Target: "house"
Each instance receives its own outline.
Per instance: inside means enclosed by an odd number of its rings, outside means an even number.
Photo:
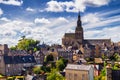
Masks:
[[[58,54],[58,60],[61,56],[62,57],[65,59],[66,59],[71,62],[72,60],[73,62],[73,52],[74,51],[70,50],[59,49],[57,50]]]
[[[41,51],[37,51],[33,54],[35,58],[37,64],[43,64],[45,55],[44,55],[42,51],[40,50]]]
[[[0,73],[7,76],[21,75],[21,72],[25,69],[23,68],[34,66],[32,65],[36,64],[36,62],[34,56],[29,54],[25,51],[19,50],[14,50],[16,51],[12,50],[9,50],[8,46],[6,44],[4,45],[0,45]]]
[[[72,64],[68,64],[66,68],[65,69],[66,75],[65,73],[66,80],[94,80],[94,69],[92,65],[80,65]]]

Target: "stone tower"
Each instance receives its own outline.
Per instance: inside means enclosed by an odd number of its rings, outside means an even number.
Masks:
[[[80,11],[78,15],[77,26],[75,30],[75,38],[79,44],[82,44],[84,39],[83,34],[82,21],[81,23]]]

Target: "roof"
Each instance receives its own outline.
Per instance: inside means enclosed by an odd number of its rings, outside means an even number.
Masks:
[[[75,33],[65,33],[64,37],[67,38],[65,37],[70,38],[74,38],[75,37]]]
[[[14,64],[27,63],[36,63],[34,56],[29,56],[31,55],[27,56],[4,56],[4,60],[5,64]]]
[[[72,52],[74,51],[70,50],[58,49],[57,52],[60,53],[74,53]]]
[[[68,64],[66,68],[67,69],[80,70],[84,70],[89,71],[92,66],[93,65],[82,65],[72,64]]]
[[[107,43],[111,43],[111,39],[84,39],[84,44],[88,43],[89,44],[94,44]]]

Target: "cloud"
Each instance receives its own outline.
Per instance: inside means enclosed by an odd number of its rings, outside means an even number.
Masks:
[[[49,24],[51,22],[47,19],[43,18],[37,18],[33,21],[36,23]]]
[[[84,29],[104,28],[103,27],[108,27],[114,24],[117,23],[120,21],[120,15],[117,15],[112,17],[106,17],[105,19],[104,16],[101,16],[101,14],[98,14],[98,16],[96,16],[96,17],[94,16],[94,19],[92,17],[90,18],[90,16],[86,16],[82,18],[83,20],[88,20],[88,22],[84,25]],[[83,21],[83,25],[85,21]],[[92,20],[91,22],[90,20]],[[95,15],[93,14],[93,15]],[[87,17],[89,17],[87,18]],[[100,16],[101,16],[101,17]],[[84,19],[83,18],[84,18]]]
[[[11,21],[7,18],[5,17],[1,17],[3,18],[0,18],[1,21],[5,21],[6,22]]]
[[[12,21],[11,19],[10,21],[0,24],[0,44],[5,44],[6,43],[10,45],[8,46],[11,46],[17,44],[17,42],[20,38],[20,37],[24,35],[26,33],[22,33],[22,30],[24,30],[24,28],[29,27],[33,24],[28,22],[24,23],[26,21],[14,20]]]
[[[0,7],[0,17],[3,13],[3,11]]]
[[[83,0],[79,1],[81,0],[66,1],[64,2],[52,0],[52,1],[47,2],[47,8],[45,9],[46,11],[57,12],[61,12],[65,11],[70,12],[78,12],[79,11],[84,12],[87,6],[93,7],[97,7],[101,6],[108,5],[108,2],[109,4],[110,0]]]
[[[8,5],[21,6],[23,3],[23,1],[21,0],[0,0],[0,3]]]
[[[45,24],[39,24],[31,22],[24,21],[20,20],[9,20],[8,22],[0,24],[0,29],[1,27],[0,32],[1,32],[0,35],[0,44],[4,44],[6,43],[10,45],[8,46],[16,45],[18,40],[22,37],[21,36],[25,35],[27,38],[31,38],[36,40],[40,40],[42,43],[43,41],[48,44],[58,43],[62,43],[60,42],[62,37],[64,33],[65,32],[66,32],[68,28],[70,28],[71,24],[68,24],[69,21],[65,18],[63,17],[60,17],[56,18],[48,18],[50,19],[42,18],[37,18],[44,23],[45,23]],[[50,21],[55,22],[51,24],[49,23],[51,23]],[[46,22],[46,20],[50,22],[47,22],[47,24],[44,22]],[[67,26],[68,26],[70,27],[66,27]]]
[[[115,42],[120,41],[120,39],[119,35],[120,35],[119,31],[120,27],[119,24],[120,26],[119,20],[120,22],[120,15],[116,15],[109,17],[111,15],[120,13],[119,12],[119,8],[118,10],[108,11],[107,11],[104,13],[103,11],[95,13],[90,13],[82,17],[82,21],[85,34],[85,38],[90,39],[94,39],[99,38],[97,39],[102,39],[106,38],[104,39],[108,39],[112,38],[110,39]]]
[[[120,35],[119,37],[120,33],[119,32],[120,26],[113,26],[115,27],[102,28],[104,29],[96,30],[89,30],[85,31],[85,38],[88,39],[110,39],[115,42],[116,42],[120,41]]]
[[[89,6],[98,6],[109,5],[107,4],[111,1],[109,0],[85,0],[85,4],[87,4]],[[77,1],[78,3],[78,0]]]
[[[49,6],[44,10],[48,11],[61,12],[63,11],[63,8],[59,2],[55,1],[49,1],[51,2],[47,2],[47,6]]]
[[[75,32],[75,30],[77,23],[77,18],[73,17],[66,17],[68,18],[62,17],[59,17],[55,18],[36,18],[32,21],[18,20],[12,20],[14,21],[7,19],[10,20],[5,22],[5,23],[0,24],[0,44],[2,44],[6,43],[10,45],[10,46],[13,45],[17,44],[18,40],[24,35],[28,38],[31,38],[36,40],[40,40],[42,42],[44,41],[45,43],[50,44],[58,43],[60,44],[62,43],[61,40],[64,34],[64,33]],[[119,41],[120,39],[119,34],[120,36],[119,29],[120,31],[120,26],[115,25],[115,23],[119,24],[118,22],[120,21],[120,17],[119,15],[115,15],[110,17],[106,17],[109,15],[116,14],[120,12],[116,10],[112,12],[111,11],[91,13],[87,14],[83,16],[82,15],[82,20],[83,26],[82,26],[84,30],[84,35],[86,39],[101,38],[111,38],[113,42],[114,41]],[[5,19],[4,17],[0,19],[2,19],[2,20],[6,20]]]
[[[35,10],[29,7],[25,9],[27,10],[26,11],[34,12]]]
[[[83,17],[82,18],[82,22],[85,23],[92,23],[90,24],[95,23],[96,23],[100,21],[101,20],[99,16],[95,13],[90,13],[88,14]]]

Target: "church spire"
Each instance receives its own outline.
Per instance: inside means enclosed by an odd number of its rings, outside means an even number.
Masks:
[[[79,11],[78,15],[77,26],[77,27],[81,27],[81,22],[80,11]]]

